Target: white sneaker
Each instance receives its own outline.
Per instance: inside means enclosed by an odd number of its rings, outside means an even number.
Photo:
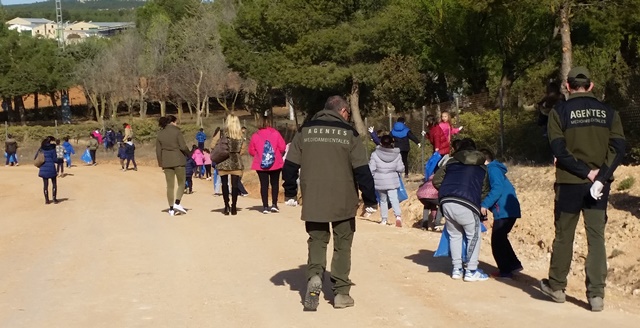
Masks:
[[[383,225],[387,225],[387,220],[383,220],[378,224]]]
[[[452,272],[451,277],[452,279],[457,280],[461,279],[463,276],[463,272],[462,268],[454,268]]]
[[[183,205],[174,204],[173,206],[174,210],[176,210],[184,214],[187,214],[187,211],[181,206]]]
[[[474,271],[468,270],[466,271],[464,277],[464,281],[466,282],[485,281],[489,279],[489,276],[482,271],[481,269],[478,269]]]
[[[175,211],[173,210],[169,210],[168,212],[172,217],[175,216]]]

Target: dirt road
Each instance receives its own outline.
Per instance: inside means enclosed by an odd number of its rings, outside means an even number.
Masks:
[[[167,208],[163,176],[159,168],[143,167],[137,172],[120,172],[116,166],[74,167],[59,183],[59,197],[66,200],[58,205],[44,205],[36,169],[26,163],[19,168],[0,168],[0,327],[448,327],[452,326],[493,327],[637,327],[640,317],[636,300],[608,298],[604,313],[592,313],[584,308],[585,296],[577,293],[565,305],[547,302],[532,284],[544,273],[527,271],[516,281],[496,281],[466,283],[449,279],[449,260],[431,257],[438,241],[439,235],[408,228],[400,229],[359,221],[353,252],[352,280],[356,283],[351,293],[357,303],[353,309],[334,310],[326,298],[315,313],[302,311],[301,299],[305,286],[303,269],[306,261],[306,237],[298,208],[282,208],[282,213],[265,215],[256,212],[260,204],[256,198],[239,199],[241,211],[237,217],[225,217],[219,211],[223,200],[212,196],[208,182],[196,181],[196,193],[184,197],[183,204],[190,211],[187,215],[172,217],[162,211]],[[492,264],[493,260],[483,252],[482,261]]]

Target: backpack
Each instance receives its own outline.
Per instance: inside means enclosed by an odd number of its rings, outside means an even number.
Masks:
[[[211,157],[212,163],[218,164],[223,162],[230,157],[229,146],[227,137],[223,134],[211,152],[210,159]]]
[[[266,140],[264,144],[263,149],[261,164],[260,165],[261,169],[267,169],[271,168],[274,164],[275,160],[275,152],[269,140]]]

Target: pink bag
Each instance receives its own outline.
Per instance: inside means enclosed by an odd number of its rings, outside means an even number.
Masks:
[[[417,198],[420,199],[438,199],[438,190],[434,187],[432,181],[433,177],[433,176],[429,177],[428,181],[423,183],[419,188],[417,192]]]

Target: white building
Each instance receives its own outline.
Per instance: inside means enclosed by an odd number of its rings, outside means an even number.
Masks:
[[[29,33],[35,36],[34,31],[35,30],[43,36],[48,37],[48,31],[53,27],[53,38],[55,38],[55,31],[56,23],[47,19],[41,18],[22,18],[18,17],[13,19],[6,22],[6,25],[8,25],[8,29],[17,31],[21,33]]]

